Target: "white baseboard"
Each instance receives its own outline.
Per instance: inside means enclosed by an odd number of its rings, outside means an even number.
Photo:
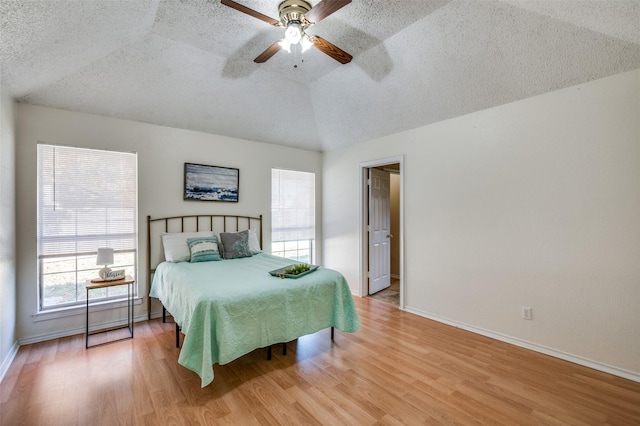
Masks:
[[[405,306],[405,311],[445,324],[511,344],[527,349],[554,357],[603,372],[610,374],[640,383],[640,373],[613,366],[595,361],[586,358],[534,343],[499,333],[491,331],[427,313],[417,309]]]
[[[162,318],[162,312],[152,312],[150,319],[153,319]],[[170,313],[168,312],[165,314],[168,316],[170,316]]]
[[[0,366],[0,384],[3,380],[17,353],[20,346],[16,340],[11,348],[8,354]]]
[[[43,334],[19,339],[19,345],[23,345],[36,343],[54,339],[76,335],[85,333],[86,331],[85,327],[63,330],[52,333]],[[90,327],[90,331],[99,330],[99,329],[126,325],[128,321],[120,319],[121,320],[107,322],[99,324],[94,324]],[[147,314],[145,313],[134,317],[134,323],[148,320],[147,319]]]

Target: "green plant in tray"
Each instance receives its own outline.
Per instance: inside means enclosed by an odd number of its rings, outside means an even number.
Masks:
[[[293,275],[298,275],[307,271],[309,271],[310,267],[309,265],[305,264],[297,264],[289,267],[284,270],[284,274]]]

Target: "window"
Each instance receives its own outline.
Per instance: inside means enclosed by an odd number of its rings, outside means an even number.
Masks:
[[[125,269],[127,274],[135,277],[137,253],[137,154],[127,153],[39,144],[37,149],[38,175],[38,231],[37,235],[39,274],[39,310],[43,310],[83,304],[86,299],[85,281],[97,277],[102,265],[96,265],[96,252],[99,247],[110,247],[114,249],[114,265],[109,265],[113,269]],[[111,299],[126,296],[126,285],[92,291],[91,298]]]
[[[315,229],[315,173],[272,169],[272,254],[309,263],[314,263]]]

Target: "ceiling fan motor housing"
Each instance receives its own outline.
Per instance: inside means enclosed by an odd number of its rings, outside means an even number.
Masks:
[[[303,0],[286,0],[279,4],[279,14],[282,25],[286,27],[291,22],[306,26],[310,24],[305,18],[305,14],[311,10],[311,5]]]

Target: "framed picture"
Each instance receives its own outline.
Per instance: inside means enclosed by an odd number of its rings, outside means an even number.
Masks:
[[[231,202],[238,202],[239,196],[239,169],[188,163],[184,163],[184,200],[220,201]]]

